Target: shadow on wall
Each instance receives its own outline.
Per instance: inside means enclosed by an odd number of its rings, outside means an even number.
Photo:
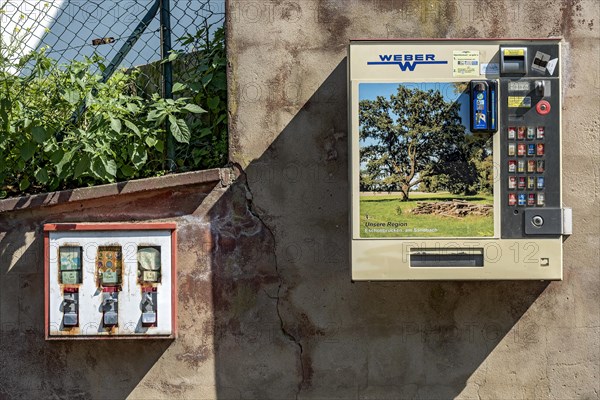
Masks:
[[[549,284],[544,282],[351,282],[349,260],[347,152],[347,60],[343,60],[303,106],[263,155],[251,163],[210,212],[213,222],[213,262],[214,348],[218,398],[293,398],[299,393],[309,398],[454,398],[466,388],[467,382],[501,340],[513,340],[525,344],[539,340],[538,327],[518,322]]]
[[[20,398],[119,399],[128,397],[173,343],[167,340],[122,340],[60,341],[48,342],[44,340],[44,327],[43,224],[61,222],[91,222],[144,221],[192,215],[201,205],[214,184],[210,187],[198,185],[174,190],[153,191],[66,204],[50,207],[0,214],[0,398]],[[152,387],[157,382],[147,382],[146,386]]]

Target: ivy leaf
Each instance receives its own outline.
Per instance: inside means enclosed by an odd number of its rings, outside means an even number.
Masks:
[[[205,113],[208,112],[199,106],[194,104],[193,104],[188,104],[183,108],[186,110],[193,113]]]
[[[63,93],[62,97],[68,102],[72,105],[74,105],[78,103],[80,99],[80,96],[78,92],[74,90],[67,90]]]
[[[210,97],[207,101],[207,103],[209,107],[211,110],[215,110],[218,106],[220,101],[219,97],[215,96],[214,97]]]
[[[47,138],[46,132],[44,128],[40,126],[37,126],[32,128],[32,136],[35,141],[36,142],[42,144]]]
[[[178,82],[176,83],[175,83],[172,89],[172,93],[176,93],[182,91],[186,89],[186,85],[182,83]]]
[[[184,120],[175,118],[174,116],[170,115],[169,118],[170,125],[170,129],[171,133],[175,139],[177,141],[181,143],[189,143],[190,138],[191,134],[188,127]]]
[[[85,153],[78,162],[75,167],[74,174],[74,178],[78,178],[90,170],[91,165],[89,156]]]
[[[62,149],[57,149],[59,150],[54,151],[50,157],[51,162],[56,165],[57,165],[63,160],[64,152]]]
[[[206,87],[211,81],[213,77],[213,74],[211,73],[208,74],[202,77],[201,81],[204,87]]]
[[[202,138],[211,134],[212,132],[213,131],[209,128],[205,128],[201,130],[200,131],[199,138]]]
[[[155,110],[153,110],[149,112],[147,118],[148,121],[154,121],[160,117],[161,111]]]
[[[117,166],[115,161],[111,159],[111,160],[102,159],[105,169],[107,173],[110,177],[116,177],[117,173]]]
[[[106,179],[106,171],[100,157],[95,157],[91,165],[91,170],[94,175],[99,179]]]
[[[138,135],[140,135],[140,131],[138,127],[132,122],[128,120],[123,120],[124,123],[126,127],[127,127],[131,130]]]
[[[137,146],[134,150],[132,155],[131,160],[136,168],[139,169],[146,163],[147,159],[147,153],[145,149],[141,146]]]
[[[126,108],[132,113],[137,113],[141,110],[139,108],[136,104],[132,103],[127,103]]]
[[[68,164],[71,160],[73,156],[75,150],[65,153],[61,160],[56,164],[57,174],[59,178],[64,178],[64,173],[67,170],[63,170],[63,169],[67,163]],[[57,156],[58,151],[53,155],[53,158],[56,154]],[[61,151],[63,150],[58,150]]]
[[[24,161],[28,161],[34,154],[36,150],[37,146],[32,142],[27,142],[21,147],[20,151],[21,153],[21,157]]]
[[[158,140],[150,136],[148,136],[145,138],[145,142],[148,146],[149,147],[153,147],[157,144]]]
[[[121,133],[122,125],[120,120],[115,118],[111,118],[110,121],[110,125],[113,130],[117,133]]]
[[[222,73],[217,73],[219,74],[216,74],[212,81],[213,87],[214,87],[218,90],[226,90],[227,88],[226,75]]]
[[[40,168],[35,172],[35,176],[36,180],[42,184],[46,184],[49,178],[47,171],[45,170],[47,169]]]
[[[30,182],[28,178],[29,177],[24,177],[19,183],[19,188],[22,192],[23,191],[30,187]]]
[[[175,51],[171,51],[169,54],[167,59],[162,62],[171,62],[177,59],[178,57],[178,53]]]
[[[135,170],[130,166],[126,165],[122,165],[120,169],[121,173],[126,177],[131,177],[135,174]]]

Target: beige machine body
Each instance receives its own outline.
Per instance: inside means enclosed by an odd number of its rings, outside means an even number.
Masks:
[[[562,280],[563,239],[571,232],[571,210],[562,206],[561,155],[561,39],[495,39],[489,40],[372,40],[351,41],[349,48],[349,70],[350,160],[349,165],[352,280]]]

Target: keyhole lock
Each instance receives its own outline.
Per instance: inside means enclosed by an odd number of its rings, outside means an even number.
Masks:
[[[541,227],[544,223],[544,221],[542,217],[538,215],[537,215],[532,218],[532,224],[537,227]]]

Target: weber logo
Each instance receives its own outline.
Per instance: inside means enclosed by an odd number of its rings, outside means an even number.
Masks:
[[[379,61],[373,61],[367,62],[367,65],[398,65],[402,71],[414,71],[415,67],[420,64],[448,64],[448,61],[437,61],[434,54],[386,54],[384,55],[379,55]]]

